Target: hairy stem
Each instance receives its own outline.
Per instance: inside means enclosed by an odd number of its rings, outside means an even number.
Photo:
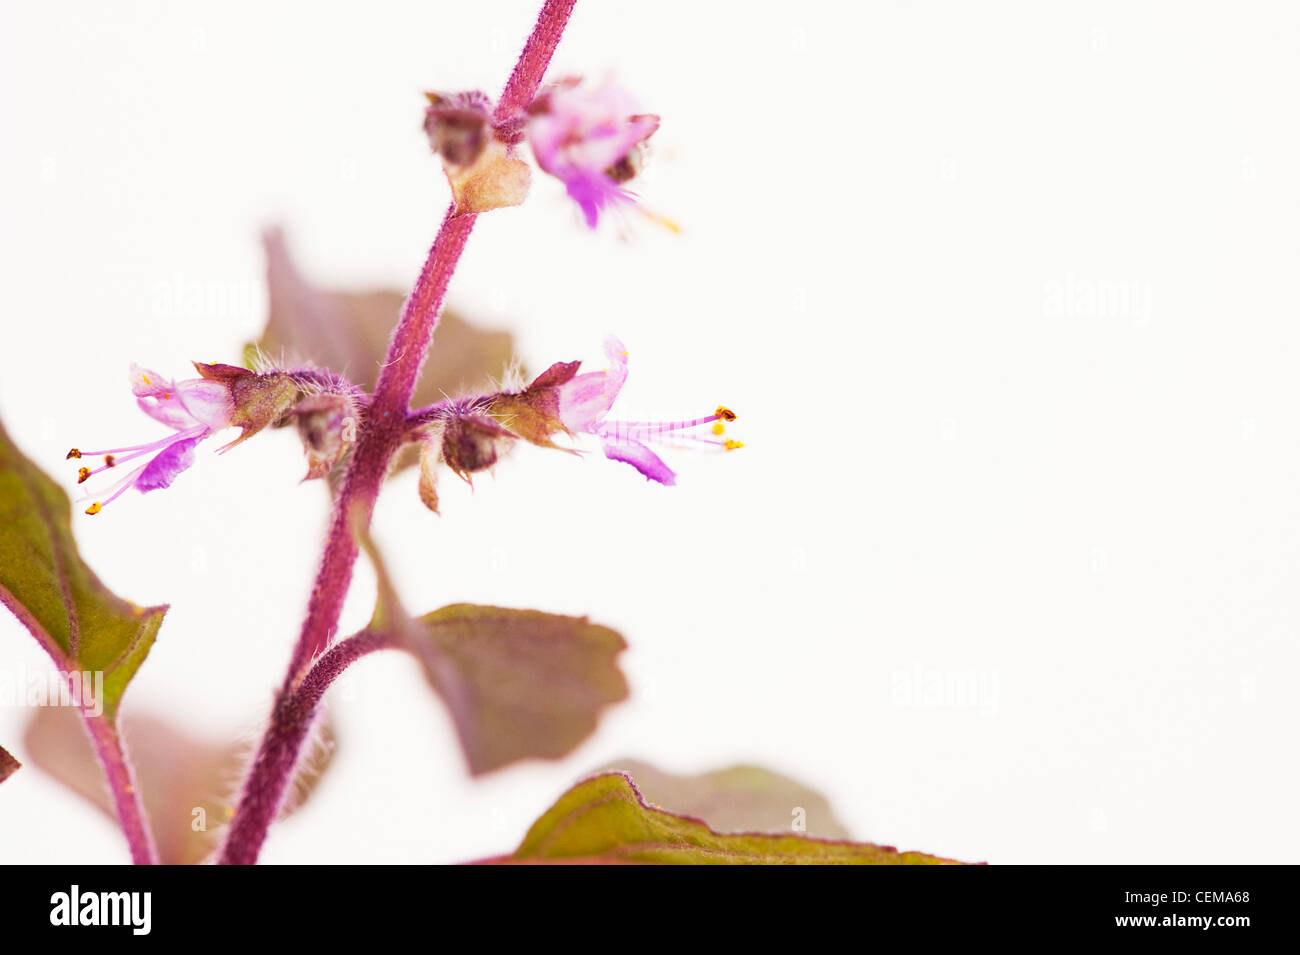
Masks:
[[[254,864],[270,825],[279,810],[302,745],[314,717],[315,701],[309,705],[298,693],[310,661],[328,647],[333,638],[359,550],[352,528],[368,528],[376,499],[394,455],[408,435],[407,412],[436,327],[446,289],[477,218],[474,214],[457,216],[449,209],[394,331],[372,400],[362,422],[353,454],[335,502],[328,537],[302,628],[258,753],[246,779],[219,860],[225,864]],[[547,0],[499,101],[493,118],[500,121],[516,114],[533,99],[577,0]]]
[[[313,709],[317,706],[329,686],[353,663],[362,657],[376,651],[398,647],[398,641],[390,634],[378,631],[365,630],[335,644],[320,657],[304,677],[293,696],[301,705]]]
[[[139,865],[158,865],[158,857],[141,798],[131,765],[125,755],[120,738],[113,723],[108,717],[83,710],[83,721],[105,775],[118,817],[129,846],[133,863]]]

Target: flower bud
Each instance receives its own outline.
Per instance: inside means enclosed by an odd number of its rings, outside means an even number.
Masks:
[[[356,438],[357,414],[353,401],[343,395],[331,394],[320,394],[304,398],[293,407],[292,412],[308,463],[308,471],[303,480],[325,477]]]
[[[491,418],[481,414],[470,414],[447,419],[443,429],[442,444],[442,457],[450,469],[464,479],[469,480],[469,475],[490,468],[498,459],[502,445],[508,445],[516,436],[498,424]]]
[[[434,152],[440,156],[452,191],[456,214],[476,213],[521,204],[526,197],[531,178],[531,170],[527,163],[513,156],[513,140],[518,138],[518,130],[502,130],[500,134],[512,142],[503,142],[491,125],[492,102],[480,91],[447,94],[427,93],[430,105],[425,114],[425,130]]]
[[[440,156],[446,164],[459,167],[469,167],[475,163],[492,134],[490,125],[491,103],[485,94],[475,91],[445,94],[429,92],[425,94],[430,104],[425,114],[424,128],[433,151]]]

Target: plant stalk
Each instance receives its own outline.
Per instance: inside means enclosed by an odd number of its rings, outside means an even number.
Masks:
[[[392,336],[371,404],[360,426],[357,441],[334,504],[328,536],[302,628],[268,726],[248,774],[218,860],[224,864],[255,864],[270,825],[281,807],[318,702],[298,693],[312,660],[331,646],[359,550],[353,527],[368,528],[376,500],[392,460],[407,436],[409,405],[435,331],[447,287],[477,218],[475,214],[456,215],[449,209]],[[493,118],[499,121],[515,115],[533,99],[577,0],[546,0],[498,103]]]

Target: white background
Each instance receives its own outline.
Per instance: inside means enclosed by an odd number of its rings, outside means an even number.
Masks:
[[[679,487],[650,486],[625,465],[522,448],[471,492],[444,479],[442,518],[423,511],[410,472],[385,490],[376,526],[412,610],[466,600],[587,614],[624,632],[632,695],[572,757],[468,781],[447,716],[410,661],[394,653],[365,660],[333,701],[341,748],[313,803],[271,835],[265,861],[457,861],[509,850],[556,795],[594,765],[628,754],[683,772],[757,761],[822,789],[856,837],[989,862],[1277,862],[1295,859],[1297,629],[1300,625],[1300,311],[1296,108],[1300,12],[1294,4],[581,3],[554,64],[557,72],[615,73],[663,123],[641,191],[647,206],[683,225],[677,237],[638,215],[589,235],[555,182],[539,176],[527,205],[480,218],[450,296],[484,324],[512,328],[529,368],[578,357],[599,364],[601,336],[617,332],[633,354],[625,415],[681,417],[726,403],[739,412],[739,454],[671,456]],[[31,458],[72,483],[66,448],[143,442],[161,430],[135,410],[124,379],[131,360],[184,377],[188,360],[235,360],[264,317],[258,229],[281,221],[306,274],[325,285],[410,287],[448,197],[420,130],[423,88],[499,88],[534,17],[537,2],[425,3],[4,4],[0,27],[0,415]],[[297,483],[305,463],[287,430],[200,461],[166,493],[128,496],[75,526],[85,556],[116,591],[140,603],[171,602],[160,640],[125,700],[206,738],[254,740],[296,633],[324,528],[325,489]],[[124,842],[107,820],[33,768],[0,786],[0,859],[16,862],[123,862]],[[48,665],[16,621],[0,620],[5,667]],[[343,630],[367,619],[374,580],[361,568]],[[3,707],[0,741],[20,756],[24,708]]]

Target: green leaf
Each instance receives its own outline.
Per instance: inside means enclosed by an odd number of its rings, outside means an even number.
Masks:
[[[18,450],[0,424],[0,602],[4,603],[43,645],[62,672],[90,671],[104,673],[103,712],[112,721],[124,692],[152,647],[167,606],[141,607],[120,598],[109,591],[79,557],[70,527],[71,505],[67,494]]]
[[[340,373],[370,392],[386,356],[388,343],[403,306],[406,294],[389,289],[357,292],[325,291],[310,285],[298,272],[279,230],[271,230],[264,238],[267,263],[269,314],[264,334],[244,351],[248,363],[260,352],[277,361],[308,361]],[[494,391],[492,380],[502,378],[513,357],[513,339],[508,332],[480,330],[450,310],[443,311],[412,403],[416,408],[465,391]]]
[[[407,647],[421,660],[428,678],[451,712],[471,773],[479,775],[528,757],[557,759],[568,754],[594,731],[601,708],[626,698],[629,689],[615,659],[627,646],[619,633],[581,618],[530,611],[458,603],[435,611],[401,628]]]
[[[963,864],[917,852],[901,852],[889,846],[817,839],[790,834],[719,834],[697,819],[672,813],[647,804],[629,776],[622,773],[606,773],[589,778],[569,790],[532,826],[514,855],[488,861],[499,863],[551,862],[613,864],[860,864],[883,865]]]
[[[6,750],[0,746],[0,783],[5,780],[20,768],[22,764]]]
[[[834,816],[826,797],[794,780],[760,767],[742,765],[694,776],[673,775],[638,760],[620,759],[610,763],[603,769],[620,771],[630,776],[647,802],[704,820],[715,832],[790,832],[796,819],[807,828],[800,831],[809,836],[831,839],[849,839],[848,829]]]
[[[249,753],[246,745],[194,738],[163,718],[137,713],[134,708],[122,715],[122,737],[127,741],[137,780],[162,864],[195,864],[205,860],[216,850],[221,830],[233,812],[234,785],[246,766]],[[114,806],[105,786],[103,774],[74,710],[62,707],[39,707],[27,725],[24,742],[33,764],[110,816],[116,818]],[[335,750],[328,727],[316,737],[309,753],[296,771],[294,792],[282,812],[282,817],[297,809],[309,795],[321,773],[327,768]]]

